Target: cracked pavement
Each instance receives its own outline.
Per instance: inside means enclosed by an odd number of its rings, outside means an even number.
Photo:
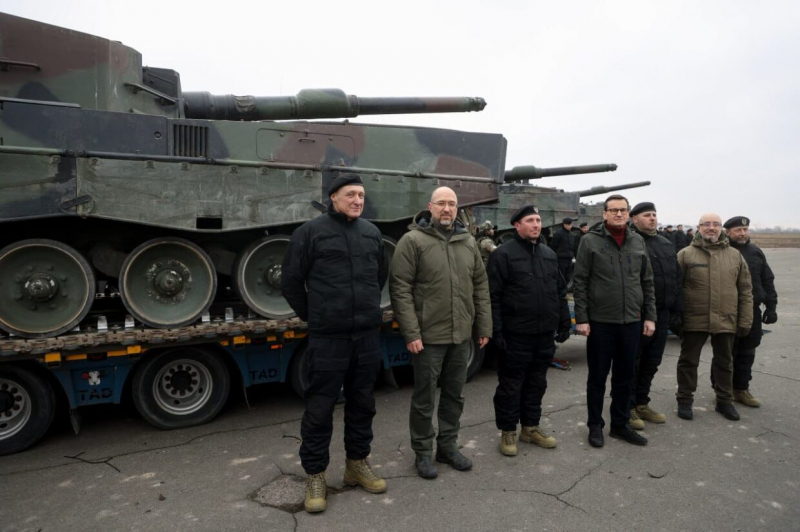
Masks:
[[[146,424],[128,407],[97,407],[83,411],[83,432],[75,436],[65,415],[42,442],[25,453],[0,458],[0,531],[131,530],[366,530],[552,530],[782,530],[795,529],[800,515],[800,384],[800,351],[796,331],[800,322],[800,249],[765,250],[777,278],[780,322],[770,326],[757,353],[752,391],[765,403],[759,410],[737,405],[742,421],[732,423],[714,412],[713,394],[708,381],[710,345],[703,352],[694,421],[679,420],[675,413],[675,369],[680,342],[672,336],[653,386],[653,407],[668,414],[667,424],[645,426],[650,445],[640,448],[607,437],[604,449],[592,449],[587,442],[585,399],[585,340],[573,336],[556,355],[573,363],[572,371],[550,370],[541,426],[559,439],[557,449],[543,449],[521,442],[518,457],[500,456],[491,400],[497,377],[487,368],[466,386],[460,445],[475,464],[472,472],[460,473],[440,463],[438,479],[426,481],[415,476],[407,426],[411,387],[408,375],[399,374],[400,389],[379,388],[371,464],[390,482],[388,492],[377,496],[343,485],[342,409],[337,406],[328,480],[332,490],[327,511],[318,516],[261,505],[252,495],[282,476],[304,479],[298,456],[302,404],[285,385],[266,385],[249,390],[250,410],[235,393],[223,414],[209,425],[176,431],[161,431]]]

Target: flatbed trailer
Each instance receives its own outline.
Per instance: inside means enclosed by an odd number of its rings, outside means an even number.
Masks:
[[[103,317],[97,319],[97,326],[51,338],[31,339],[0,337],[0,456],[20,452],[33,445],[45,435],[57,412],[67,410],[76,434],[80,429],[80,407],[109,403],[118,404],[129,397],[145,421],[160,429],[176,429],[210,422],[225,406],[232,388],[239,386],[245,391],[255,384],[289,382],[301,397],[306,387],[307,370],[305,352],[308,325],[298,318],[279,320],[235,316],[227,309],[225,315],[214,319],[207,317],[194,325],[173,329],[157,329],[134,326],[133,320],[126,320],[127,326],[108,327]],[[411,364],[411,359],[392,313],[388,311],[380,328],[384,379],[394,386],[393,368]],[[473,341],[469,370],[470,377],[480,369],[484,354]],[[56,408],[62,402],[67,408]]]

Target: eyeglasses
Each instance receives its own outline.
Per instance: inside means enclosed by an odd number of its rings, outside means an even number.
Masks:
[[[619,214],[625,214],[629,212],[629,208],[610,208],[605,210],[607,212],[614,215]]]
[[[712,222],[709,221],[701,223],[700,222],[699,226],[707,228],[713,227],[716,228],[721,227],[722,224],[719,222]]]
[[[452,201],[448,202],[449,201],[440,201],[436,202],[431,203],[439,208],[443,208],[448,207],[452,209],[458,208],[457,207],[457,203]]]

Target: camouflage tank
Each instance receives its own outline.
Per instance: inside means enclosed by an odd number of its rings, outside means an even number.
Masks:
[[[49,337],[73,329],[99,313],[123,320],[126,314],[153,328],[174,328],[228,311],[279,319],[294,315],[280,293],[281,261],[293,229],[324,211],[329,181],[346,172],[360,175],[366,186],[364,217],[380,226],[390,250],[416,212],[425,207],[432,191],[440,185],[452,186],[465,206],[497,201],[505,167],[506,139],[500,134],[330,121],[374,114],[439,113],[481,111],[486,104],[482,98],[360,98],[335,89],[304,90],[295,96],[253,97],[184,92],[177,71],[144,67],[138,51],[114,41],[0,13],[0,225],[0,328],[11,334],[29,338]],[[388,291],[382,303],[389,305]]]

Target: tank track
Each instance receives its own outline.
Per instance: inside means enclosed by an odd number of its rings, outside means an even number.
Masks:
[[[193,344],[220,341],[239,336],[255,338],[288,331],[306,332],[307,324],[297,317],[284,320],[273,320],[260,318],[227,320],[217,319],[175,329],[161,329],[137,327],[115,327],[104,330],[94,330],[90,329],[50,338],[30,339],[11,337],[0,337],[0,358],[28,358],[24,355],[41,355],[52,352],[80,350],[90,352],[99,352],[117,347],[127,347],[137,345],[145,349],[159,347],[168,344]],[[383,324],[393,322],[393,314],[390,310],[383,313]]]

